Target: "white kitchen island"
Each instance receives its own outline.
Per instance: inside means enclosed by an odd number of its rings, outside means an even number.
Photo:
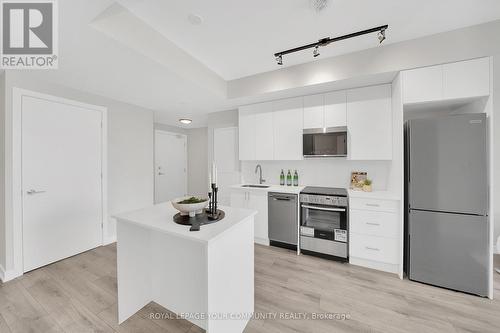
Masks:
[[[220,207],[226,214],[224,219],[216,223],[202,226],[200,231],[190,233],[189,226],[177,225],[172,218],[178,212],[168,203],[163,203],[117,216],[117,245],[118,319],[120,324],[152,300],[210,333],[242,333],[254,310],[254,221],[255,211],[226,207]]]

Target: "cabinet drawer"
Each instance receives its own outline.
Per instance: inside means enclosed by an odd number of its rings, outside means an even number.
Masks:
[[[350,198],[350,208],[356,209],[367,210],[379,211],[394,212],[398,212],[398,201],[392,200],[373,199],[363,198]]]
[[[370,260],[392,264],[396,264],[399,262],[398,249],[398,240],[394,238],[389,238],[357,234],[352,232],[350,235],[350,256]]]
[[[397,238],[399,230],[397,220],[397,214],[380,211],[371,211],[351,209],[349,218],[350,230],[355,233],[375,236],[390,237]]]

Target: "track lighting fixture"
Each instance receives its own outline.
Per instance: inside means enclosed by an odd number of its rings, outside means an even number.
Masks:
[[[281,54],[277,54],[276,56],[276,60],[278,65],[283,65],[282,55]]]
[[[334,42],[352,38],[371,33],[378,32],[378,38],[380,45],[386,38],[385,32],[388,28],[388,25],[384,25],[373,28],[349,34],[337,37],[331,38],[329,37],[321,39],[316,42],[302,46],[290,49],[275,53],[274,55],[278,65],[283,65],[283,55],[305,50],[310,48],[314,48],[313,53],[313,57],[316,57],[320,55],[319,50],[319,46],[326,46]]]
[[[316,57],[320,55],[319,49],[319,45],[316,45],[313,52],[313,57]]]

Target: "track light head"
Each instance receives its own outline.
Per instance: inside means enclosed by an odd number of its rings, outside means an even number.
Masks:
[[[277,57],[276,55],[276,60],[278,65],[283,65],[283,62],[282,55],[278,55]]]
[[[313,52],[313,57],[316,57],[320,55],[319,48],[319,47],[320,46],[316,45]]]
[[[385,33],[385,29],[382,29],[378,34],[379,45],[380,44],[386,39]]]

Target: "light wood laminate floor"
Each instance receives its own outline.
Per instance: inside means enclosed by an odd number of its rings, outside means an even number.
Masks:
[[[307,256],[296,256],[294,252],[270,247],[255,246],[255,311],[261,314],[278,314],[276,319],[251,320],[245,332],[250,333],[302,332],[307,333],[360,332],[500,332],[500,299],[491,300],[486,299],[399,279],[393,275]],[[117,326],[116,245],[111,245],[90,251],[31,272],[13,281],[0,285],[0,332],[137,332],[152,333],[203,332],[183,319],[152,319],[151,315],[162,316],[169,312],[157,304],[151,303],[121,325]],[[314,320],[310,317],[305,319],[296,313],[321,314],[335,313],[346,314],[347,319]],[[495,297],[500,298],[500,275],[495,273]],[[294,313],[299,318],[291,320],[278,317]],[[500,259],[496,257],[497,267],[500,267]]]

